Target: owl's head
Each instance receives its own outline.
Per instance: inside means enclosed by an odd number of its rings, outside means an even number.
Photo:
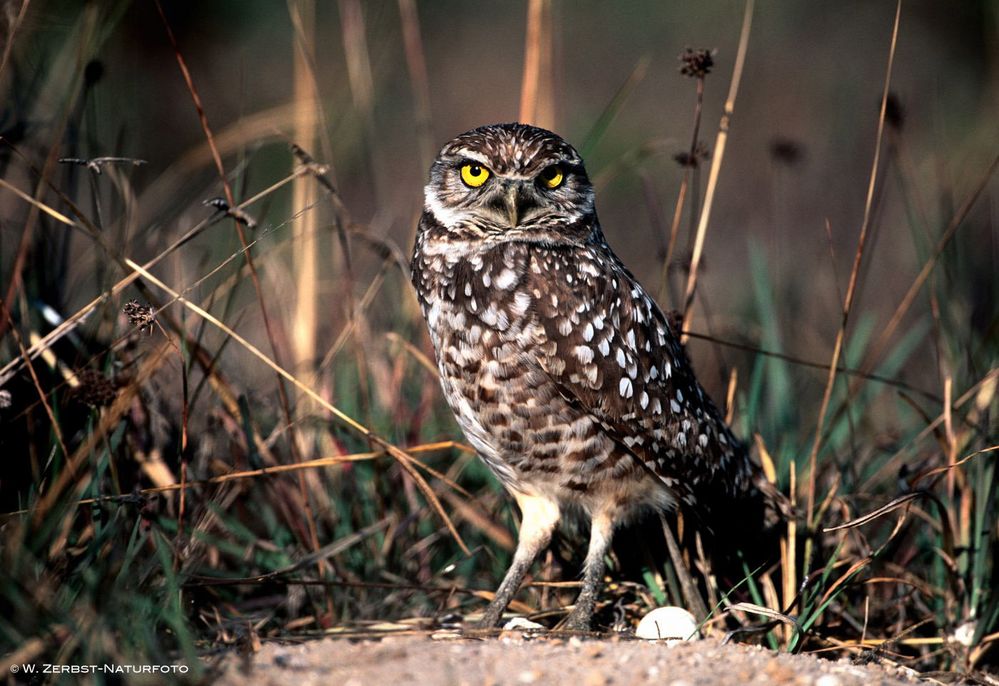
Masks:
[[[523,124],[498,124],[481,127],[460,135],[444,146],[431,166],[429,182],[425,189],[425,212],[450,233],[494,240],[519,240],[553,242],[585,240],[594,229],[594,193],[581,159],[576,150],[559,136],[547,130]]]

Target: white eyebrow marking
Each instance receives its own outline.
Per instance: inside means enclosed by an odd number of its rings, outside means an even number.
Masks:
[[[471,150],[467,148],[462,148],[456,152],[461,156],[480,163],[488,167],[490,166],[488,159],[486,156],[476,151]]]

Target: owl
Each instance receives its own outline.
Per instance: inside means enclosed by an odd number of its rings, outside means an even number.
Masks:
[[[573,509],[589,517],[591,526],[581,591],[563,627],[588,631],[604,574],[604,560],[616,526],[646,509],[701,508],[707,497],[738,500],[754,493],[761,474],[694,376],[674,326],[606,242],[595,210],[594,191],[578,151],[556,134],[537,127],[514,123],[485,126],[464,133],[445,145],[432,164],[411,265],[412,280],[430,333],[444,395],[466,437],[518,504],[522,517],[514,559],[479,624],[495,627],[537,555],[547,547],[562,514]]]

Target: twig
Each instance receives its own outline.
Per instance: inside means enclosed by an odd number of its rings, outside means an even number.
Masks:
[[[807,360],[788,354],[762,348],[684,329],[682,333],[686,337],[709,341],[723,346],[778,359],[801,366],[829,371],[829,364]],[[836,371],[844,374],[882,383],[917,394],[931,401],[940,402],[941,398],[933,393],[913,386],[903,381],[849,367],[839,366]]]
[[[43,405],[50,422],[58,444],[65,459],[69,460],[70,454],[67,449],[60,426],[52,408],[47,400],[46,394],[31,362],[21,336],[9,311],[4,303],[0,299],[0,309],[10,326],[10,330],[14,337],[22,358],[25,362],[40,400]],[[70,465],[73,475],[76,476],[74,467]]]
[[[688,48],[681,56],[681,60],[688,59],[680,73],[696,77],[696,90],[694,120],[690,146],[683,163],[683,173],[673,214],[661,276],[660,290],[661,302],[666,301],[669,284],[669,273],[683,212],[685,201],[693,170],[699,163],[698,156],[699,132],[702,115],[705,82],[705,78],[713,64],[712,52],[706,50],[695,53]],[[701,68],[697,69],[688,68],[693,58]]]
[[[229,206],[233,207],[237,205],[227,175],[201,100],[171,27],[163,10],[160,0],[154,0],[158,12],[196,110]],[[259,305],[263,324],[274,358],[279,359],[276,337],[266,305],[258,273],[250,251],[243,227],[239,221],[233,221],[240,242],[245,251],[244,256]],[[277,387],[280,403],[286,422],[290,426],[289,449],[296,463],[302,459],[299,450],[291,417],[290,402],[285,388],[279,377]],[[299,488],[302,504],[306,511],[306,519],[310,538],[309,542],[314,551],[319,548],[318,534],[310,500],[306,491],[305,481],[300,479]]]
[[[8,65],[15,41],[14,40],[16,34],[23,22],[30,4],[30,0],[23,0],[16,16],[12,20],[9,25],[10,29],[6,37],[6,42],[4,46],[2,58],[0,58],[0,83]]]
[[[420,28],[419,15],[415,0],[398,0],[407,68],[416,105],[415,111],[416,115],[415,123],[422,165],[424,169],[429,167],[434,158],[431,106],[429,80]]]
[[[679,579],[684,600],[694,615],[697,622],[703,622],[708,616],[708,611],[700,594],[687,569],[675,537],[669,525],[664,516],[660,515],[660,521],[670,557],[675,571]]]
[[[823,436],[824,422],[834,385],[840,356],[844,345],[849,317],[858,287],[859,275],[870,226],[871,210],[878,173],[885,118],[885,114],[897,41],[901,10],[901,0],[897,4],[891,39],[877,130],[874,156],[872,162],[863,217],[852,269],[844,301],[841,320],[835,343],[826,384],[818,415],[817,423],[809,458],[809,470],[807,500],[807,526],[814,526],[814,514],[817,462],[817,457]],[[810,564],[811,540],[806,542],[805,565],[806,570]]]
[[[871,512],[839,525],[822,529],[823,533],[828,533],[860,526],[875,520],[893,511],[915,499],[925,496],[927,493],[923,491],[914,491],[894,499],[882,506]]]
[[[551,0],[529,0],[525,44],[524,66],[520,98],[519,121],[526,124],[534,124],[547,128],[552,128],[554,119],[549,80],[552,55]]]
[[[882,329],[880,334],[867,355],[864,368],[871,368],[881,355],[899,325],[933,270],[942,254],[976,202],[984,191],[999,165],[999,155],[997,155],[983,174],[978,184],[951,219],[937,243],[932,254],[926,261],[900,302],[889,321]]]
[[[278,464],[261,468],[227,473],[204,479],[191,480],[181,483],[175,483],[141,489],[125,494],[81,499],[74,502],[75,506],[105,503],[141,503],[149,496],[222,484],[240,480],[340,465],[350,463],[367,461],[389,456],[388,451],[380,450],[352,454],[323,457],[292,464]],[[469,452],[472,448],[453,441],[444,441],[435,443],[411,446],[406,448],[406,452],[418,454],[442,450],[454,449]],[[466,497],[471,497],[466,490],[445,478],[440,479]],[[9,517],[27,514],[30,510],[24,509],[0,513],[0,517]],[[418,460],[415,464],[435,475],[440,474]]]
[[[74,164],[86,167],[98,175],[102,174],[102,167],[114,164],[130,164],[133,166],[140,166],[148,163],[146,160],[137,158],[102,156],[104,157],[86,158],[59,158],[57,162],[65,164]]]
[[[312,361],[316,351],[319,323],[319,278],[320,250],[316,240],[306,240],[315,236],[319,220],[318,212],[311,212],[302,215],[292,226],[291,259],[295,293],[291,305],[291,320],[294,324],[290,333],[292,367],[300,373],[310,370],[306,381],[313,383]],[[292,143],[292,152],[299,161],[311,169],[316,163],[301,145],[310,148],[314,145],[319,127],[311,110],[320,99],[314,70],[316,43],[316,0],[289,0],[287,4],[293,27],[292,97],[296,105],[293,135],[298,144]],[[317,186],[307,178],[299,177],[292,186],[292,208],[306,207],[313,203],[318,194]],[[309,439],[302,437],[303,443]]]
[[[705,196],[696,235],[684,300],[683,313],[683,321],[689,321],[697,283],[698,269],[702,254],[707,229],[721,167],[723,161],[731,118],[733,114],[744,65],[750,34],[755,0],[747,0],[732,78],[716,138]]]
[[[177,301],[224,332],[279,375],[367,440],[384,448],[412,478],[433,508],[441,518],[458,545],[467,555],[471,554],[460,535],[431,488],[413,466],[414,458],[370,430],[333,405],[274,361],[255,346],[213,315],[186,298],[132,260],[126,259],[128,266],[141,274],[144,278],[169,294]]]
[[[897,468],[895,462],[905,451],[909,446],[921,440],[935,431],[944,422],[944,413],[941,413],[915,436],[908,441],[887,459],[883,463],[880,468],[865,481],[865,485],[857,490],[863,492],[869,489],[885,474],[894,472]],[[960,408],[977,395],[983,389],[995,384],[999,383],[999,369],[992,369],[981,379],[964,392],[954,403],[954,409]]]

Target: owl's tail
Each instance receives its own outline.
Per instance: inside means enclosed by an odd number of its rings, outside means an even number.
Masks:
[[[754,473],[742,489],[733,494],[725,489],[706,487],[699,495],[698,500],[701,505],[694,515],[701,526],[701,538],[706,553],[719,577],[726,578],[731,582],[739,581],[746,573],[779,560],[781,536],[794,512],[789,500],[776,486],[767,479],[761,468],[754,463]]]

